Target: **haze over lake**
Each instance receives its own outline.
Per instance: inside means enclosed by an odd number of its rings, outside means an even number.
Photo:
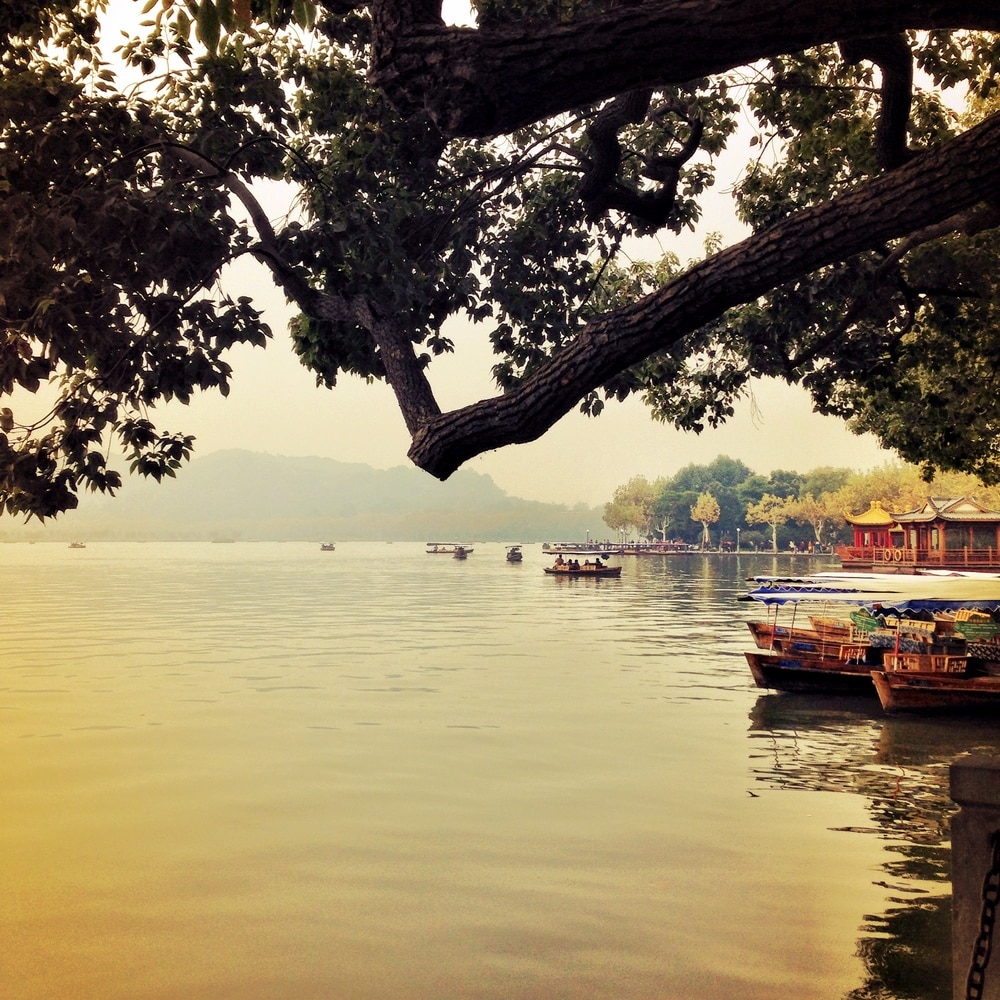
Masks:
[[[814,565],[804,558],[729,556],[624,559],[620,581],[559,580],[544,576],[541,546],[527,545],[523,564],[507,564],[501,543],[478,543],[467,561],[425,554],[423,544],[343,543],[328,554],[312,543],[91,543],[82,551],[54,544],[0,546],[7,589],[0,694],[0,927],[0,981],[16,1000],[189,1000],[332,1000],[743,998],[948,998],[948,761],[995,741],[990,725],[883,718],[875,702],[812,701],[754,690],[745,663],[747,606],[735,601],[748,573]]]

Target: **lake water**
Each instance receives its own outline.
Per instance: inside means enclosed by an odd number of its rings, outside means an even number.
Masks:
[[[765,556],[624,558],[620,581],[547,578],[541,546],[526,546],[523,564],[507,564],[502,544],[479,544],[466,562],[425,554],[422,544],[343,544],[326,554],[315,544],[92,544],[80,551],[54,544],[0,546],[4,586],[0,687],[0,995],[11,1000],[313,1000],[617,1000],[949,998],[948,767],[956,754],[996,745],[994,724],[885,718],[870,704],[760,693],[752,686],[742,652],[751,646],[744,622],[756,610],[735,600],[748,574],[811,565]]]

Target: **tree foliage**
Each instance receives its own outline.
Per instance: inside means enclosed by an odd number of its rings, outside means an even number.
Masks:
[[[772,551],[777,551],[777,530],[779,526],[787,522],[793,515],[795,501],[791,498],[781,497],[766,493],[757,504],[752,504],[747,508],[746,519],[748,524],[767,524],[771,527]]]
[[[801,475],[777,469],[765,476],[751,471],[745,464],[722,455],[707,465],[688,464],[671,477],[658,477],[652,485],[643,477],[635,477],[614,493],[619,500],[632,495],[635,483],[641,483],[646,497],[652,486],[657,493],[652,502],[654,525],[659,517],[678,517],[670,522],[673,540],[707,543],[701,517],[693,520],[702,525],[700,532],[691,524],[692,509],[708,496],[718,509],[709,506],[705,509],[716,516],[708,522],[718,525],[719,544],[734,542],[742,531],[747,545],[761,544],[751,527],[756,524],[768,525],[772,550],[790,542],[799,547],[811,541],[824,547],[837,537],[846,542],[852,535],[846,516],[865,512],[877,500],[887,511],[901,513],[921,508],[928,498],[972,497],[987,508],[1000,511],[1000,485],[987,486],[969,473],[940,472],[928,482],[917,465],[891,462],[861,473],[842,468],[818,467]],[[800,490],[778,494],[771,487],[787,487],[793,480],[801,483]],[[612,502],[605,510],[626,509]],[[727,495],[726,503],[720,502],[717,490]],[[675,513],[683,502],[683,517]]]
[[[576,405],[596,414],[606,402],[639,394],[658,418],[697,431],[725,420],[753,377],[774,376],[805,385],[820,408],[872,433],[926,470],[961,468],[1000,482],[1000,394],[995,383],[1000,116],[991,109],[1000,62],[1000,10],[982,0],[785,5],[757,0],[615,4],[601,0],[480,0],[475,27],[448,26],[431,0],[157,0],[120,36],[100,0],[15,0],[0,10],[0,396],[0,501],[6,511],[48,516],[73,507],[80,489],[113,491],[121,481],[108,456],[119,450],[140,474],[171,476],[191,452],[191,437],[157,427],[156,405],[229,387],[231,346],[267,343],[272,333],[251,297],[226,292],[226,271],[240,257],[255,258],[298,311],[290,332],[294,349],[324,387],[347,375],[388,381],[412,436],[411,460],[442,479],[482,451],[536,438]],[[669,239],[698,224],[721,157],[750,119],[750,158],[733,195],[751,235],[733,247],[711,240],[703,260],[682,266],[676,252],[636,262],[636,238]],[[451,323],[480,323],[494,350],[498,396],[442,413],[432,381],[434,357],[455,350]],[[276,185],[295,194],[295,209],[277,218],[261,198]],[[25,416],[24,392],[53,399],[45,416]]]
[[[706,491],[699,495],[695,503],[691,508],[690,513],[691,519],[702,524],[702,536],[701,543],[703,548],[707,548],[711,545],[710,526],[719,520],[721,509],[717,500],[710,492]]]
[[[652,483],[642,476],[636,476],[615,490],[612,500],[606,504],[603,520],[613,531],[628,535],[635,530],[641,538],[651,539],[657,529],[656,502],[665,487],[666,481],[661,478]]]
[[[816,544],[822,545],[827,527],[831,524],[841,523],[844,519],[844,511],[838,508],[835,502],[833,493],[824,493],[818,498],[811,493],[806,493],[799,498],[793,498],[787,510],[791,518],[803,524],[808,524],[813,530]]]

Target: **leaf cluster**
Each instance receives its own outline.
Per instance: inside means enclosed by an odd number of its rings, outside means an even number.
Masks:
[[[77,488],[114,492],[121,475],[108,467],[108,450],[114,438],[135,470],[156,477],[171,473],[190,454],[190,438],[157,431],[146,417],[149,408],[164,400],[188,401],[195,390],[227,392],[231,371],[223,356],[235,343],[261,343],[270,334],[248,297],[234,300],[217,289],[216,280],[223,267],[248,245],[245,228],[232,218],[228,195],[187,165],[166,119],[147,103],[107,92],[112,71],[98,71],[104,86],[96,90],[89,81],[99,61],[91,47],[79,74],[39,58],[10,65],[0,80],[0,120],[4,121],[0,165],[0,316],[3,341],[0,394],[36,393],[46,381],[57,393],[46,418],[24,420],[10,407],[0,463],[0,491],[6,511],[47,517],[75,506]]]

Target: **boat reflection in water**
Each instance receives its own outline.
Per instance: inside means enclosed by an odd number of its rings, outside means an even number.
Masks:
[[[842,793],[861,797],[868,823],[838,830],[868,835],[885,841],[885,859],[879,872],[873,872],[873,884],[885,886],[890,903],[883,912],[865,914],[857,951],[868,972],[867,982],[849,995],[849,1000],[875,1000],[882,997],[911,997],[917,1000],[948,1000],[952,997],[950,823],[955,807],[949,792],[949,764],[964,753],[995,752],[995,725],[986,720],[885,716],[872,698],[778,693],[760,695],[749,716],[750,770],[757,795],[766,790]]]

